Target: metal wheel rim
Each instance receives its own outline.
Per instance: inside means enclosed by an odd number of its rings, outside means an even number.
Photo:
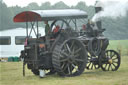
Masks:
[[[60,64],[64,74],[67,76],[73,76],[78,75],[81,73],[80,70],[84,70],[80,68],[84,66],[83,65],[87,62],[85,60],[87,59],[82,56],[85,54],[81,53],[85,50],[81,50],[84,48],[81,48],[77,47],[78,43],[74,41],[73,40],[71,44],[70,41],[71,40],[67,41],[63,44],[61,50],[63,51],[59,54],[61,55],[60,62],[62,64]],[[85,59],[82,59],[83,58]]]
[[[105,52],[105,56],[100,58],[101,67],[103,71],[114,71],[118,70],[118,69],[120,65],[120,56],[116,51],[112,50],[108,50]],[[109,60],[112,60],[112,62],[109,62]]]

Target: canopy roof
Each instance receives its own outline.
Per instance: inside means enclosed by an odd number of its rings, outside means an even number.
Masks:
[[[87,13],[84,11],[77,9],[64,9],[60,10],[39,10],[25,11],[18,14],[14,17],[13,21],[16,22],[27,22],[38,21],[42,21],[49,20],[47,21],[52,20],[67,19],[76,19],[83,18],[87,18]]]

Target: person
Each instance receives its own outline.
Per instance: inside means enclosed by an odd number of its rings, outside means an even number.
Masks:
[[[50,27],[48,23],[48,21],[44,21],[45,25],[46,23],[45,28],[45,35],[48,35],[50,32]]]
[[[54,30],[53,28],[53,33],[57,33],[59,31],[60,27],[58,24],[57,26],[55,26]]]
[[[57,37],[59,33],[60,27],[58,24],[57,27],[56,25],[52,31],[53,35],[54,39],[55,38]]]

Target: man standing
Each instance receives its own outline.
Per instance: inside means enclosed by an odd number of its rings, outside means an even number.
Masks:
[[[44,21],[45,25],[46,23],[45,28],[45,35],[47,36],[50,32],[50,27],[48,23],[48,21]]]

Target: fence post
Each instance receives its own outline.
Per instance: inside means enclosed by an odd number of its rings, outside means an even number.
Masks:
[[[117,49],[118,52],[121,57],[122,54],[122,48],[119,42]]]

